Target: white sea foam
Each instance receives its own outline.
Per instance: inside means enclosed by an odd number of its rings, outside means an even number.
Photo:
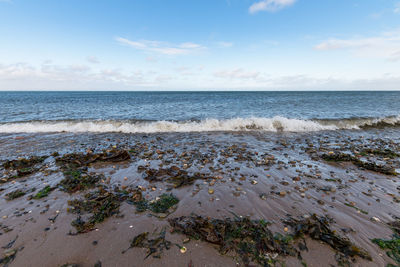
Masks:
[[[56,132],[68,132],[75,133],[92,132],[103,133],[110,132],[133,133],[181,132],[231,131],[264,131],[277,132],[281,131],[286,132],[306,132],[328,130],[351,129],[359,129],[366,126],[372,126],[382,124],[397,125],[400,121],[400,117],[390,117],[379,119],[358,119],[336,120],[311,120],[291,119],[283,117],[275,117],[271,118],[238,118],[222,120],[214,119],[208,119],[200,121],[186,121],[182,122],[164,121],[145,122],[141,121],[134,122],[128,121],[113,121],[109,120],[101,121],[46,121],[24,122],[8,123],[0,124],[0,133],[33,133]]]

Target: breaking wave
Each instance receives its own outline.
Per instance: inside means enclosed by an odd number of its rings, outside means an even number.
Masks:
[[[369,127],[375,127],[396,126],[400,125],[400,116],[396,116],[383,118],[361,118],[336,120],[332,119],[326,120],[313,120],[291,119],[277,116],[272,118],[237,118],[221,120],[215,119],[207,119],[199,121],[127,121],[105,120],[89,120],[49,121],[38,121],[20,122],[4,123],[0,124],[0,133],[44,133],[59,132],[82,133],[86,132],[103,133],[111,132],[132,133],[184,132],[230,131],[258,131],[281,132],[305,132],[331,130],[350,129],[361,129]]]

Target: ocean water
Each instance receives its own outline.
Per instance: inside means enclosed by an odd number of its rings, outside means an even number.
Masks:
[[[374,91],[356,92],[334,92],[327,92],[0,92],[0,133],[49,132],[118,132],[129,133],[219,131],[286,131],[299,132],[346,129],[360,129],[367,127],[397,126],[400,122],[400,92],[378,92]]]

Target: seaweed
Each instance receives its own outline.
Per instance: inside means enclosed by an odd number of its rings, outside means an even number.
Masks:
[[[378,149],[374,149],[368,148],[370,149],[365,149],[360,152],[361,155],[365,155],[370,154],[379,156],[383,156],[384,157],[394,159],[392,158],[400,157],[400,155],[397,153],[389,149],[380,150]]]
[[[17,170],[26,169],[30,168],[39,163],[41,163],[48,157],[46,156],[41,157],[35,156],[33,156],[29,158],[23,158],[15,160],[7,160],[4,164],[3,162],[3,167],[6,169],[15,169]]]
[[[107,218],[111,216],[119,213],[119,209],[120,205],[123,200],[117,196],[102,189],[97,190],[97,191],[89,193],[85,195],[84,199],[76,199],[67,202],[72,208],[68,211],[78,214],[77,219],[72,222],[71,225],[76,228],[78,234],[81,233],[85,233],[94,230],[96,224],[103,222]],[[84,221],[80,216],[87,213],[91,214],[87,221]]]
[[[3,266],[8,266],[15,258],[18,251],[17,249],[7,249],[9,250],[5,250],[3,254],[4,254],[3,258],[0,258],[0,264],[3,264]]]
[[[172,207],[179,203],[179,199],[177,198],[172,194],[162,194],[161,196],[151,201],[149,201],[142,199],[133,203],[136,207],[137,212],[143,212],[147,210],[149,210],[155,213],[167,213],[170,209]]]
[[[102,152],[98,154],[88,153],[87,154],[81,153],[76,153],[66,154],[61,157],[56,158],[56,164],[61,165],[66,169],[76,169],[85,166],[87,166],[92,163],[97,162],[118,162],[125,161],[130,159],[130,154],[125,150],[113,149],[111,150],[107,150]]]
[[[365,161],[362,160],[356,157],[346,153],[331,153],[327,154],[322,154],[320,157],[326,161],[341,162],[351,162],[355,165],[362,168],[380,173],[388,175],[397,175],[396,171],[393,167],[385,165],[379,165],[373,162]]]
[[[137,248],[147,248],[147,253],[145,257],[146,260],[150,255],[154,258],[160,258],[164,250],[169,250],[171,247],[172,243],[165,238],[166,234],[166,229],[164,228],[159,233],[153,234],[154,238],[149,238],[149,232],[145,232],[138,235],[134,237],[130,244],[130,247],[122,252],[122,254],[127,253],[125,252],[131,248],[139,247]]]
[[[81,190],[85,190],[94,187],[96,183],[98,183],[103,176],[101,175],[92,175],[88,174],[85,170],[77,169],[71,169],[63,172],[65,178],[64,179],[60,181],[59,185],[61,188],[61,190],[70,193],[74,193]]]
[[[245,266],[249,266],[250,262],[255,262],[263,266],[271,266],[276,262],[275,255],[280,255],[287,256],[287,255],[300,257],[300,253],[291,245],[292,237],[288,235],[273,234],[268,228],[268,224],[263,220],[251,220],[247,218],[243,218],[237,217],[233,219],[228,218],[224,220],[218,219],[210,219],[195,215],[191,215],[170,219],[169,222],[175,232],[182,233],[192,238],[202,240],[217,245],[221,254],[225,254],[229,252],[234,252],[244,264]]]
[[[203,175],[199,173],[195,173],[191,175],[186,171],[179,168],[175,166],[171,166],[170,168],[161,168],[157,170],[153,169],[146,169],[142,177],[150,182],[166,181],[171,184],[175,188],[179,188],[184,186],[191,185],[197,180],[202,179],[206,179],[210,178]]]
[[[26,193],[26,192],[20,189],[18,189],[16,190],[6,194],[5,197],[6,195],[6,200],[9,201],[14,199],[19,198],[25,195]]]
[[[321,241],[327,244],[333,248],[337,252],[341,258],[345,258],[358,256],[362,258],[366,259],[370,261],[372,260],[371,256],[364,250],[354,245],[348,238],[339,236],[336,232],[330,228],[330,224],[334,221],[327,217],[318,217],[315,213],[307,218],[297,219],[291,217],[283,222],[292,227],[294,238],[300,238],[306,235],[312,238],[312,239]]]
[[[390,226],[394,233],[392,237],[392,239],[380,239],[378,238],[372,239],[372,242],[378,245],[381,249],[386,250],[386,253],[388,257],[389,257],[396,262],[398,267],[400,264],[400,230],[399,225],[400,227],[400,221],[398,220],[387,224]],[[394,267],[397,265],[389,264],[388,263],[387,267]]]
[[[128,152],[124,150],[112,149],[114,150],[108,150],[98,154],[88,153],[87,154],[79,153],[66,154],[61,157],[56,158],[56,162],[61,168],[65,177],[59,184],[62,190],[69,193],[73,193],[81,190],[85,190],[94,187],[99,181],[103,176],[101,175],[93,175],[89,174],[87,166],[92,163],[97,162],[117,162],[124,161],[130,159],[130,156]]]
[[[34,199],[38,199],[46,197],[55,189],[53,186],[53,188],[49,186],[47,186],[45,187],[32,197]]]
[[[0,179],[0,184],[8,182],[17,178],[18,178],[32,174],[40,170],[38,169],[40,168],[34,168],[34,166],[38,164],[43,162],[47,157],[47,156],[40,157],[36,156],[33,156],[29,158],[22,158],[15,160],[8,160],[2,164],[3,168],[12,172],[14,175],[8,177],[4,177]]]
[[[362,213],[367,215],[368,213],[368,212],[357,207],[353,204],[349,203],[345,203],[343,204],[349,207],[353,208]]]
[[[254,262],[262,266],[273,266],[277,261],[277,256],[295,256],[302,262],[301,253],[295,246],[297,243],[300,250],[307,250],[304,237],[308,236],[315,240],[321,241],[331,246],[337,253],[337,261],[344,264],[349,262],[349,257],[353,257],[357,256],[369,260],[373,260],[367,252],[351,243],[349,239],[339,236],[336,232],[331,229],[329,225],[332,221],[326,217],[319,217],[314,214],[308,218],[296,219],[290,217],[283,222],[292,227],[292,233],[288,234],[272,233],[268,228],[268,223],[263,220],[253,220],[236,216],[233,220],[229,218],[223,219],[214,219],[201,217],[196,215],[186,216],[170,219],[169,222],[175,232],[182,233],[192,238],[208,242],[217,245],[220,253],[225,254],[233,251],[245,266],[249,266],[250,263]]]

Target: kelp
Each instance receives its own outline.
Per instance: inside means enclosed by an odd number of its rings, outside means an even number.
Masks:
[[[139,166],[139,171],[144,171],[143,176],[144,179],[150,182],[156,182],[165,181],[171,184],[175,188],[179,188],[184,186],[191,185],[197,180],[202,179],[206,179],[210,178],[203,174],[199,173],[190,174],[186,171],[176,166],[172,166],[169,168],[161,168],[157,170],[155,169],[143,169],[143,166]]]
[[[391,267],[400,266],[400,219],[395,221],[388,224],[390,226],[394,233],[391,239],[380,239],[378,238],[372,239],[372,242],[376,244],[382,249],[386,251],[386,255],[392,259],[398,265],[388,264],[387,267]]]
[[[131,248],[145,248],[147,249],[147,253],[145,257],[146,260],[150,255],[154,258],[160,258],[164,250],[169,250],[171,247],[172,243],[165,238],[166,234],[166,229],[164,228],[158,233],[153,234],[151,239],[150,237],[149,239],[149,232],[145,232],[138,235],[134,237],[130,244],[130,247],[122,252],[122,254],[127,253],[125,252]]]
[[[71,193],[92,188],[99,182],[103,175],[93,175],[88,173],[88,165],[95,162],[119,162],[129,160],[130,156],[128,152],[124,150],[113,149],[104,151],[98,154],[90,153],[85,154],[83,153],[78,153],[66,154],[60,157],[56,158],[56,162],[62,170],[65,178],[59,183],[59,185],[63,191]]]
[[[85,190],[91,188],[93,188],[100,180],[103,176],[104,175],[92,175],[87,173],[86,170],[82,169],[71,169],[63,172],[64,176],[64,179],[60,181],[59,185],[62,191],[64,191],[70,193],[74,193],[81,190]]]
[[[46,156],[41,157],[35,156],[33,156],[29,158],[22,158],[15,160],[7,160],[4,164],[3,162],[3,167],[6,169],[14,169],[18,170],[32,167],[39,163],[41,163],[48,157]]]
[[[97,154],[93,153],[76,153],[66,154],[60,157],[56,158],[56,163],[62,166],[67,169],[76,169],[85,166],[87,166],[92,163],[97,162],[118,162],[125,161],[130,159],[130,154],[125,150],[113,149],[111,150],[107,150]]]
[[[150,210],[151,212],[158,213],[168,213],[169,210],[174,206],[179,203],[179,199],[177,198],[172,194],[162,194],[161,196],[156,198],[156,199],[149,201],[142,199],[133,203],[136,207],[137,212],[143,212],[147,210]]]
[[[35,199],[40,199],[48,196],[55,188],[56,187],[52,187],[48,185],[49,186],[47,186],[42,189],[36,194],[31,198]]]
[[[367,260],[373,260],[367,252],[351,243],[348,238],[339,236],[335,231],[330,228],[331,219],[324,217],[319,217],[315,214],[307,218],[297,219],[290,217],[283,222],[292,228],[292,232],[289,234],[272,233],[268,228],[268,223],[263,220],[251,220],[247,218],[235,216],[235,218],[217,219],[207,218],[196,215],[184,216],[168,220],[175,233],[176,232],[184,234],[191,238],[208,242],[217,246],[220,253],[225,254],[232,252],[236,255],[245,266],[249,266],[252,262],[264,266],[273,266],[277,261],[277,257],[294,256],[301,260],[301,250],[307,250],[305,236],[321,241],[331,246],[337,253],[336,260],[341,264],[349,263],[349,258],[358,256]]]
[[[3,266],[8,266],[16,257],[18,250],[16,249],[9,249],[5,251],[4,252],[3,258],[0,258],[0,264],[3,264]]]
[[[123,200],[117,196],[103,189],[96,190],[98,191],[87,193],[84,197],[84,199],[76,199],[67,202],[71,207],[69,210],[70,212],[78,214],[77,219],[72,222],[71,225],[76,228],[78,234],[81,233],[85,233],[95,229],[95,225],[102,222],[107,218],[111,216],[119,213],[119,209],[120,205]],[[90,213],[91,215],[86,221],[82,219],[81,215],[85,214]]]
[[[283,222],[288,225],[292,228],[294,238],[301,238],[305,236],[308,236],[315,240],[321,241],[327,244],[333,248],[338,254],[339,252],[341,258],[345,258],[358,256],[362,258],[366,259],[370,261],[372,260],[371,256],[364,250],[356,246],[346,237],[339,236],[336,232],[330,228],[330,224],[334,221],[327,217],[319,217],[315,214],[305,218],[298,219],[291,217]]]
[[[327,161],[342,162],[350,162],[359,167],[369,170],[388,175],[397,175],[396,170],[391,166],[383,165],[379,165],[374,162],[368,161],[364,161],[359,158],[347,153],[329,153],[327,154],[323,154],[322,153],[321,158]]]
[[[8,201],[12,201],[11,200],[19,198],[25,195],[26,193],[27,192],[20,189],[18,189],[16,190],[6,194],[6,196],[5,194],[7,202]]]
[[[41,163],[48,157],[46,156],[41,157],[35,156],[33,156],[29,158],[22,158],[14,160],[8,160],[2,164],[3,168],[9,171],[14,174],[8,177],[4,177],[0,179],[0,183],[5,183],[13,180],[17,178],[23,177],[34,173],[40,170],[38,169],[41,169],[37,167],[35,168],[36,165]]]
[[[221,254],[225,254],[229,252],[234,252],[247,267],[251,262],[255,262],[263,266],[272,266],[275,262],[276,255],[293,256],[300,256],[299,252],[291,245],[292,237],[288,235],[274,234],[268,229],[268,223],[263,220],[251,220],[247,218],[243,218],[237,217],[233,219],[228,218],[223,220],[219,219],[210,219],[195,215],[191,215],[170,219],[169,222],[175,232],[182,233],[192,238],[208,242],[217,245]]]

